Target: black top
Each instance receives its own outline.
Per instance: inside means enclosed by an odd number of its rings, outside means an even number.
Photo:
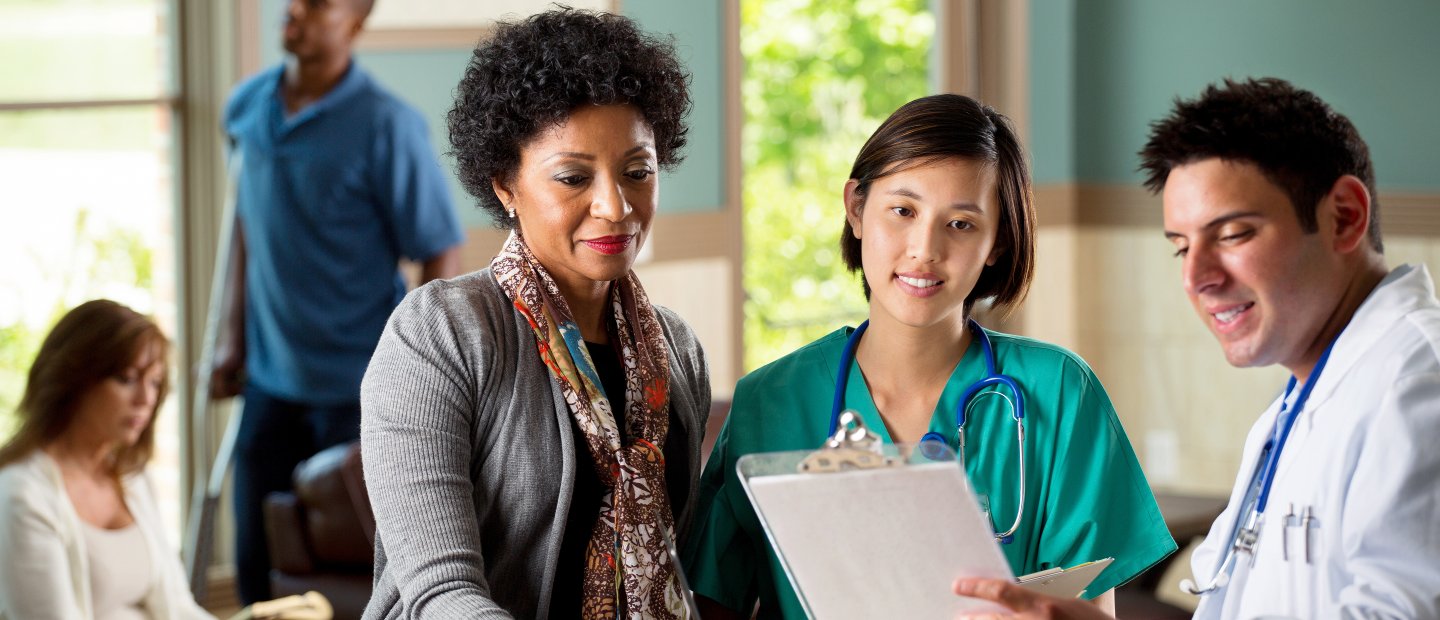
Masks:
[[[593,463],[585,437],[572,415],[571,422],[577,466],[573,486],[573,494],[559,556],[549,616],[553,618],[579,618],[586,547],[599,512],[602,498],[607,488],[595,473]],[[682,424],[672,408],[669,417],[669,427],[664,444],[666,488],[673,512],[683,505],[688,493],[689,478],[688,447]],[[628,441],[624,418],[625,404],[625,378],[618,352],[610,346],[585,342],[624,441]]]

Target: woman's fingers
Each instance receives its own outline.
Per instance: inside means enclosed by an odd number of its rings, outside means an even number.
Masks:
[[[956,580],[953,586],[954,594],[987,600],[998,603],[1014,611],[1021,612],[1028,611],[1035,607],[1040,595],[1008,581],[996,579],[972,578],[961,578]]]

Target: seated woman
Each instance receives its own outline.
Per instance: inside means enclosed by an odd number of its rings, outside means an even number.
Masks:
[[[366,617],[665,618],[683,614],[683,590],[665,538],[684,538],[697,493],[701,442],[710,401],[707,364],[692,331],[676,314],[651,304],[631,268],[649,233],[659,198],[658,170],[678,163],[686,134],[687,78],[669,45],[648,37],[624,17],[562,9],[501,26],[474,52],[448,120],[461,181],[510,236],[488,268],[452,280],[433,282],[411,293],[393,314],[369,366],[362,388],[362,455],[377,527],[376,582]]]
[[[1112,590],[1176,549],[1103,387],[1082,359],[1057,346],[979,328],[970,318],[977,302],[988,301],[996,311],[1007,311],[1023,300],[1033,273],[1034,212],[1024,156],[1006,117],[964,96],[936,95],[905,104],[883,123],[860,150],[844,188],[845,224],[840,246],[848,268],[861,271],[870,319],[858,329],[845,327],[749,374],[738,383],[730,415],[701,478],[701,509],[683,565],[708,617],[748,616],[758,597],[761,618],[805,617],[736,475],[736,459],[748,453],[816,449],[830,434],[834,393],[886,442],[914,443],[934,432],[953,449],[958,447],[957,414],[965,405],[965,468],[974,489],[988,504],[996,532],[1010,531],[1020,508],[1019,476],[1025,472],[1024,513],[1001,547],[1016,575],[1112,557],[1116,558],[1086,592],[1113,612]],[[987,376],[987,352],[981,335],[990,341],[996,370],[1014,379],[1023,394],[1027,445],[1021,470],[1009,391],[987,389],[963,403],[966,389]],[[853,335],[859,338],[852,356],[844,352]],[[836,385],[843,369],[849,381]]]
[[[212,618],[192,599],[177,552],[169,548],[145,467],[153,451],[156,414],[168,390],[168,341],[153,321],[114,301],[94,300],[69,311],[47,335],[32,366],[18,410],[21,416],[20,429],[0,451],[0,618],[94,618],[98,620]]]

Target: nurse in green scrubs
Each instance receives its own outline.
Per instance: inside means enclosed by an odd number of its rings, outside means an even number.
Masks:
[[[845,403],[887,442],[913,443],[932,430],[957,446],[955,411],[964,389],[985,375],[984,355],[966,323],[977,302],[986,301],[998,312],[1007,312],[1023,300],[1033,273],[1035,217],[1024,156],[1007,118],[967,97],[936,94],[904,105],[882,124],[859,152],[844,190],[846,224],[840,246],[849,269],[861,271],[869,306],[869,327],[860,340],[845,390]],[[1025,394],[1027,488],[1023,521],[1003,551],[1016,575],[1112,557],[1116,560],[1093,582],[1086,595],[1113,615],[1113,590],[1177,549],[1105,390],[1083,359],[1056,345],[991,331],[998,372],[1014,377]],[[700,508],[682,561],[706,618],[748,617],[758,599],[761,619],[806,617],[735,474],[736,459],[748,453],[815,449],[826,439],[841,352],[854,328],[846,326],[747,375],[736,387],[733,405],[700,481]],[[986,499],[999,530],[1008,529],[1018,509],[1018,475],[1014,422],[1003,398],[978,396],[967,420],[967,473],[977,494]]]

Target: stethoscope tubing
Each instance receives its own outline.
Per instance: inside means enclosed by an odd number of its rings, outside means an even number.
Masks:
[[[965,426],[968,421],[969,409],[978,394],[988,388],[1003,387],[1009,390],[1014,399],[1010,404],[1013,418],[1017,427],[1018,462],[1019,466],[1018,500],[1016,517],[1009,529],[995,535],[1003,543],[1011,542],[1024,517],[1026,488],[1025,469],[1024,394],[1016,380],[997,371],[996,359],[992,344],[987,333],[975,320],[968,319],[967,326],[981,344],[986,371],[986,376],[967,387],[956,408],[957,449],[961,467],[965,462]],[[858,344],[868,327],[867,319],[851,333],[843,348],[833,397],[828,437],[835,436],[844,406],[844,397]],[[942,434],[931,431],[922,436],[921,447],[932,441],[945,445],[949,444]],[[1002,391],[996,390],[995,394],[1010,400]]]
[[[1277,417],[1277,429],[1263,446],[1239,511],[1231,530],[1229,545],[1209,584],[1201,589],[1188,579],[1182,583],[1182,589],[1193,595],[1202,596],[1216,592],[1227,585],[1240,551],[1253,552],[1254,539],[1258,536],[1281,454],[1296,420],[1300,415],[1324,368],[1339,337],[1338,333],[1322,353],[1289,411],[1288,417],[1285,403],[1297,382],[1293,374],[1289,379],[1281,399],[1281,407]]]

